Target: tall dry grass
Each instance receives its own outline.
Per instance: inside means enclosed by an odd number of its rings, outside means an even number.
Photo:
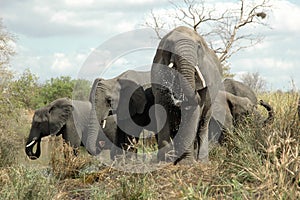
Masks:
[[[143,173],[132,173],[121,171],[99,163],[97,159],[84,155],[73,157],[71,150],[55,149],[47,173],[40,170],[17,165],[11,165],[6,168],[2,168],[0,174],[0,199],[23,199],[27,197],[34,199],[292,199],[300,199],[300,155],[299,151],[300,137],[300,120],[296,114],[297,104],[299,95],[295,93],[269,93],[258,96],[272,105],[275,112],[275,119],[273,124],[263,127],[251,120],[227,134],[223,145],[214,147],[210,152],[210,164],[204,164],[198,163],[191,166],[174,166],[170,164],[161,165],[159,170]],[[133,163],[126,163],[128,168],[135,167]],[[85,170],[91,166],[94,170]]]

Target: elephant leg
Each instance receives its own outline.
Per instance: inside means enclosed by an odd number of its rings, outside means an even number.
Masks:
[[[199,144],[196,157],[196,160],[203,162],[208,162],[209,146],[208,133],[209,123],[211,118],[211,114],[212,112],[211,107],[204,107],[202,114],[202,116],[199,122],[199,128],[197,134],[198,134],[197,138],[199,139]]]
[[[157,130],[158,132],[156,136],[157,138],[158,148],[158,152],[157,157],[158,161],[167,161],[166,154],[168,154],[171,149],[171,142],[170,137],[171,139],[170,130],[171,132],[170,121],[170,115],[171,115],[169,106],[161,99],[156,98],[156,104],[162,105],[158,107],[155,107],[155,114],[156,118]]]
[[[159,131],[157,135],[158,145],[158,152],[157,157],[158,161],[168,161],[168,158],[167,160],[166,156],[171,150],[170,130],[170,129],[168,117],[169,119],[168,115],[165,124],[159,124],[159,127],[162,127],[160,131]]]
[[[194,162],[194,144],[198,127],[200,114],[200,106],[195,106],[191,107],[192,106],[188,107],[187,108],[183,107],[182,112],[182,121],[180,125],[179,129],[174,139],[174,141],[175,153],[177,157],[175,162],[174,164],[180,163],[189,164]]]
[[[120,129],[118,126],[117,129],[113,143],[114,143],[113,147],[111,149],[110,155],[112,160],[115,160],[116,156],[124,154],[123,153],[123,146],[126,142],[126,133]]]

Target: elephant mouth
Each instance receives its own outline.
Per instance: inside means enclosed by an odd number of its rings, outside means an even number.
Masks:
[[[116,114],[116,111],[114,110],[109,110],[109,111],[108,115],[105,119],[101,120],[100,125],[103,129],[106,127],[107,117],[111,116],[112,115]]]
[[[41,139],[36,137],[32,139],[32,141],[28,143],[25,147],[25,151],[27,155],[31,160],[35,160],[35,159],[39,158],[41,153],[40,146]],[[35,145],[37,145],[36,151],[34,153],[33,151],[33,147],[34,149]]]

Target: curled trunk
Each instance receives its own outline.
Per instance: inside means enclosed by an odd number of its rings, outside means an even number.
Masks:
[[[268,113],[268,118],[263,121],[263,125],[267,125],[268,124],[273,123],[274,119],[274,111],[272,107],[266,102],[265,102],[262,100],[260,100],[259,103],[260,105],[267,109]]]
[[[41,148],[40,146],[41,140],[39,139],[36,140],[28,141],[25,148],[25,151],[27,155],[30,159],[34,160],[40,157],[41,153]],[[37,146],[36,152],[33,152],[33,148],[36,144]]]

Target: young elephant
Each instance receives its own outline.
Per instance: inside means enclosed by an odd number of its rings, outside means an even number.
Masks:
[[[30,159],[36,159],[40,157],[41,151],[40,146],[41,138],[51,135],[55,135],[57,136],[61,135],[65,142],[69,144],[74,148],[80,147],[80,145],[84,146],[86,139],[88,135],[88,130],[89,120],[91,109],[91,103],[87,101],[81,101],[71,100],[67,98],[60,98],[50,103],[50,104],[35,111],[32,122],[30,133],[28,139],[26,143],[25,151],[27,155]],[[106,149],[111,148],[112,141],[115,136],[116,130],[116,125],[115,121],[112,117],[107,119],[106,125],[102,132],[98,136],[96,144],[98,144],[97,148],[100,149],[104,148]],[[33,148],[37,143],[37,148],[35,153],[33,152]],[[90,154],[88,147],[87,150]],[[106,134],[104,136],[103,132]]]
[[[267,109],[268,113],[268,118],[264,119],[259,113],[256,107],[257,103],[257,98],[254,92],[247,86],[242,83],[235,81],[231,79],[227,79],[226,84],[224,80],[225,90],[229,91],[219,91],[216,99],[213,105],[213,111],[211,120],[209,126],[209,142],[221,142],[223,138],[223,135],[226,130],[230,130],[234,127],[242,123],[245,117],[250,114],[254,114],[258,120],[258,123],[264,126],[265,125],[271,123],[274,119],[274,115],[273,108],[267,103],[261,100],[259,102],[260,105]]]

